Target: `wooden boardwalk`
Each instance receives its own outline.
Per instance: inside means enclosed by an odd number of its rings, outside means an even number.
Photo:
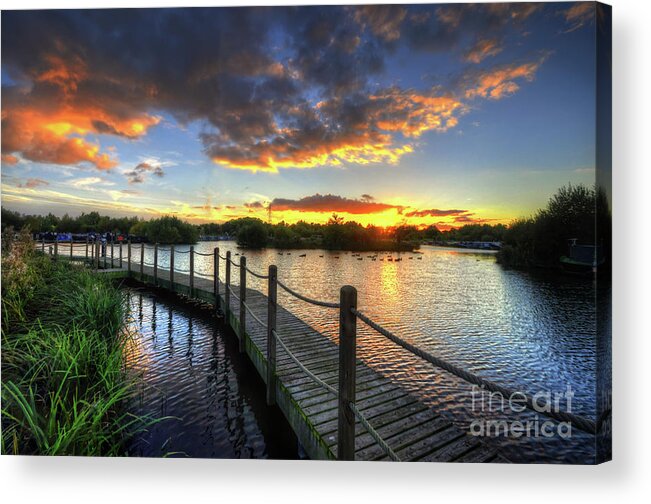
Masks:
[[[356,365],[355,405],[367,421],[401,461],[480,462],[508,462],[498,452],[462,430],[390,379],[357,360]],[[305,373],[281,346],[277,345],[276,358],[275,402],[284,414],[311,459],[337,459],[339,402],[337,398]],[[158,269],[155,276],[153,267],[140,264],[132,259],[130,272],[125,259],[120,269],[116,258],[112,268],[110,257],[105,273],[121,277],[129,277],[148,285],[153,285],[190,298],[216,305],[226,316],[227,321],[237,336],[242,339],[240,328],[240,302],[231,294],[228,308],[225,299],[226,286],[220,280],[217,299],[214,293],[214,280],[194,276],[192,289],[190,275],[178,272],[174,272],[174,283],[170,282],[170,271]],[[277,335],[298,360],[318,378],[336,389],[339,381],[339,346],[284,308],[277,306]],[[267,383],[267,329],[247,313],[246,326],[241,347],[249,356],[263,380]],[[354,460],[390,460],[388,453],[356,418],[354,429]],[[246,304],[256,317],[266,324],[269,300],[265,294],[253,289],[246,289]],[[240,278],[239,270],[232,261],[233,278]],[[237,284],[231,284],[232,291],[238,295],[242,292]],[[332,310],[334,318],[339,316],[339,310]],[[86,260],[84,256],[73,259]]]

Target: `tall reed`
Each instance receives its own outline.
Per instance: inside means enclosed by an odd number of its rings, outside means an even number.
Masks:
[[[2,423],[1,450],[6,454],[77,455],[126,455],[128,438],[146,428],[153,420],[132,415],[128,410],[128,400],[132,395],[137,377],[128,375],[124,364],[125,348],[131,336],[125,326],[126,295],[108,280],[93,274],[82,266],[60,262],[56,263],[35,251],[28,234],[23,233],[16,239],[12,234],[3,237],[2,268]]]

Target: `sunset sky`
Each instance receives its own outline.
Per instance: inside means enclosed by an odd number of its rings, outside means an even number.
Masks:
[[[595,148],[595,3],[470,4],[382,6],[35,11],[2,12],[2,206],[26,213],[78,214],[95,210],[112,215],[176,215],[194,222],[218,222],[246,215],[266,219],[270,204],[273,222],[324,221],[335,211],[347,219],[384,226],[405,222],[418,225],[457,226],[472,222],[505,223],[538,210],[558,187],[570,183],[594,184]]]

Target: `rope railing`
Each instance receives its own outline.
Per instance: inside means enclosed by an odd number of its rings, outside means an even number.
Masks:
[[[394,461],[402,461],[398,456],[374,428],[370,424],[367,420],[362,413],[353,402],[348,402],[349,406],[355,415],[365,429],[374,440],[390,458]]]
[[[338,399],[339,395],[338,391],[332,386],[321,379],[309,370],[290,350],[274,329],[272,333],[274,337],[290,358],[299,368],[304,373],[314,382]],[[394,461],[400,461],[400,459],[386,442],[372,426],[353,402],[349,402],[348,405],[351,409],[356,417],[364,428],[386,454]]]
[[[144,261],[144,249],[162,250],[159,248],[142,245],[139,264],[154,268],[154,276],[162,271],[171,271],[190,275],[190,295],[194,295],[194,277],[212,279],[217,306],[219,306],[219,261],[210,262],[200,261],[198,265],[211,270],[205,272],[197,271],[194,260],[195,256],[219,258],[226,262],[225,292],[224,299],[228,321],[235,302],[230,301],[231,296],[239,306],[239,324],[240,353],[245,349],[247,312],[267,333],[267,405],[275,404],[276,386],[276,342],[280,345],[294,364],[315,383],[338,400],[339,420],[338,459],[353,460],[355,456],[355,424],[357,420],[374,441],[391,460],[400,461],[399,457],[369,422],[355,403],[356,347],[356,320],[361,320],[369,327],[399,346],[435,366],[467,382],[481,387],[486,390],[509,397],[519,394],[520,402],[528,409],[560,422],[569,422],[580,430],[590,434],[597,434],[604,420],[611,414],[609,409],[603,412],[596,421],[564,411],[553,411],[548,404],[542,405],[525,393],[513,390],[476,375],[444,360],[420,348],[378,324],[357,308],[357,290],[350,286],[343,286],[340,291],[340,302],[330,302],[309,297],[296,291],[277,279],[277,269],[275,265],[269,266],[269,275],[261,274],[247,267],[246,257],[242,255],[237,263],[229,252],[223,257],[217,249],[209,253],[196,252],[193,248],[183,251],[175,250],[175,254],[190,254],[189,269],[179,267],[171,264],[163,265],[158,261],[158,255],[154,253],[154,264]],[[291,351],[276,330],[277,286],[296,298],[312,305],[339,310],[340,330],[339,353],[339,384],[334,386],[327,383],[304,365]],[[266,323],[262,318],[262,313],[256,314],[247,301],[247,273],[256,278],[268,281]],[[231,265],[240,268],[240,286],[231,284]],[[68,249],[70,257],[75,246],[73,243]],[[174,284],[172,272],[169,276]],[[111,265],[115,261],[111,255]],[[79,247],[87,246],[83,242]]]
[[[228,285],[228,288],[232,296],[238,301],[240,300],[240,298],[234,291],[230,285]]]
[[[284,284],[278,279],[277,284],[287,292],[297,298],[308,303],[318,306],[330,308],[338,308],[340,307],[339,303],[329,302],[318,300],[313,299],[303,295],[295,291]]]
[[[543,408],[537,407],[533,398],[522,392],[512,390],[480,377],[429,353],[402,339],[375,322],[358,310],[352,309],[353,314],[373,329],[398,345],[424,360],[458,377],[467,382],[501,394],[505,397],[511,397],[516,393],[523,397],[526,407],[535,412],[561,422],[570,422],[581,430],[590,434],[597,434],[598,426],[595,421],[564,411],[555,411],[550,408]]]
[[[270,276],[266,275],[259,274],[253,271],[247,267],[245,267],[245,270],[253,276],[260,279],[268,279],[269,277]]]
[[[243,303],[245,308],[247,311],[253,318],[256,321],[263,327],[266,329],[268,327],[267,323],[263,322],[253,311],[247,303]]]
[[[332,394],[337,398],[339,397],[338,391],[333,387],[318,377],[308,369],[298,359],[289,349],[284,342],[280,337],[275,329],[271,331],[275,339],[285,351],[290,358],[299,368],[303,372],[311,379],[320,386],[327,391]]]

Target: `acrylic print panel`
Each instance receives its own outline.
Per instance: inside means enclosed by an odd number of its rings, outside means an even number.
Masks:
[[[592,2],[91,10],[6,11],[2,12],[2,453],[8,454],[117,456],[594,464],[610,459],[611,223],[611,99],[610,6]]]

